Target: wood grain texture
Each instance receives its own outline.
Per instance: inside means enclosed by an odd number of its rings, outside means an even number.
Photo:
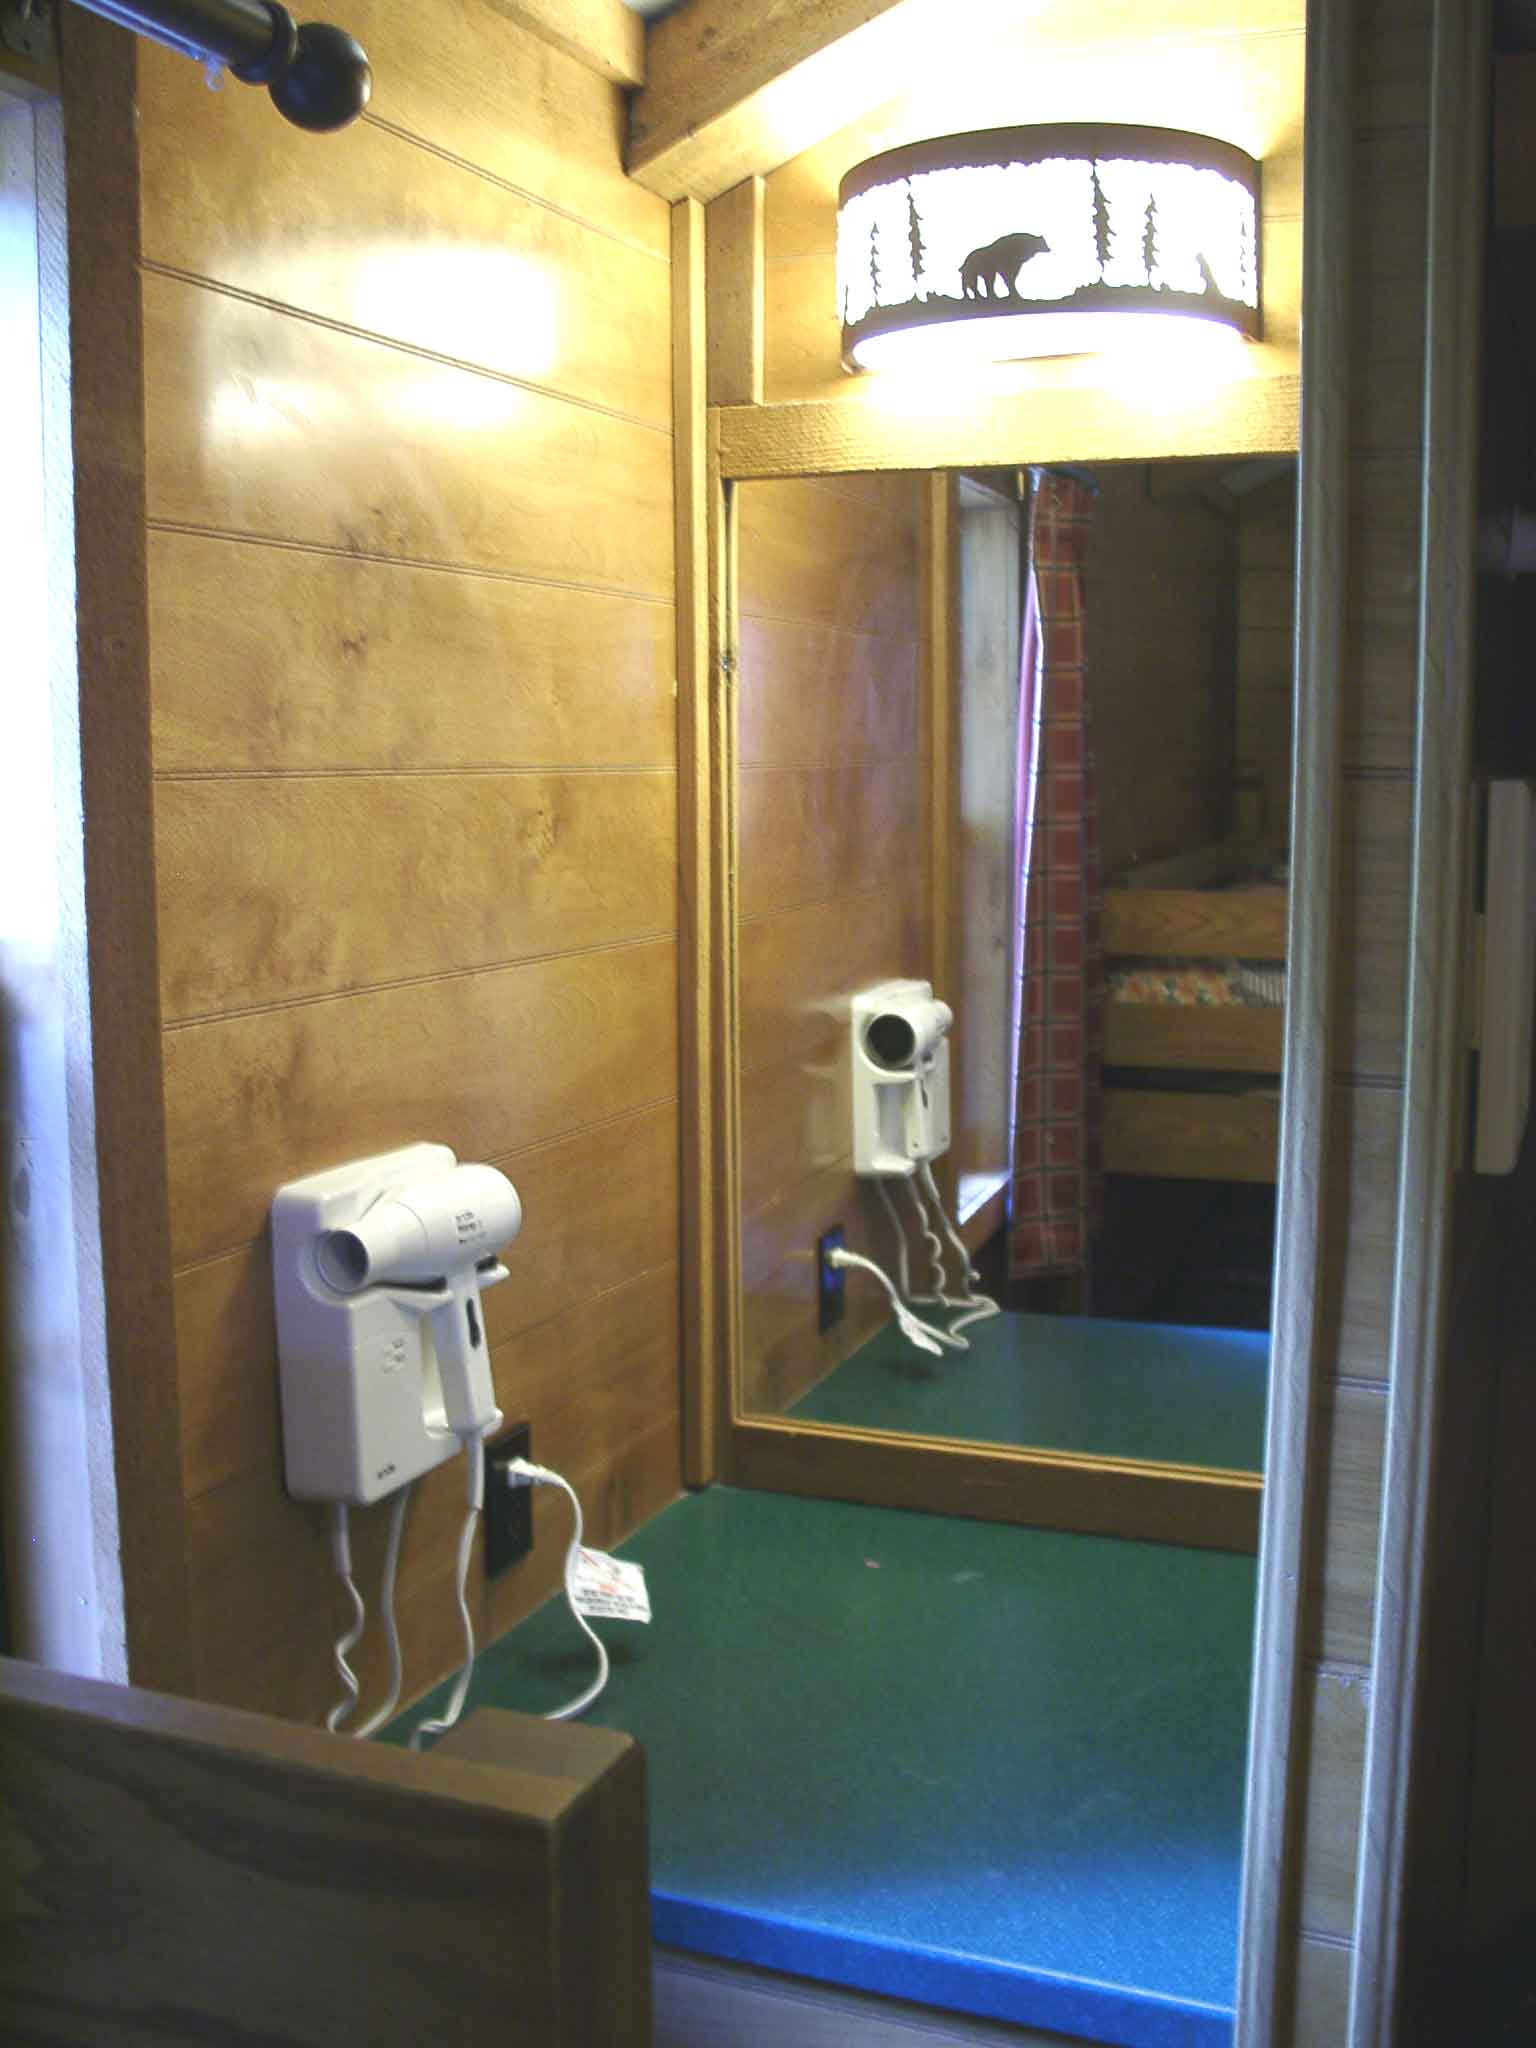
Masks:
[[[1387,1406],[1386,1389],[1350,1384],[1329,1389],[1322,1421],[1322,1479],[1314,1505],[1313,1559],[1308,1622],[1308,1652],[1325,1661],[1368,1666],[1370,1662]]]
[[[937,1439],[919,1439],[761,1422],[743,1425],[737,1433],[739,1483],[760,1485],[774,1491],[853,1500],[892,1507],[1220,1549],[1250,1551],[1256,1546],[1261,1485],[1258,1477],[984,1447]]]
[[[1262,960],[1285,959],[1289,891],[1283,886],[1262,886],[1249,889],[1199,891],[1195,890],[1107,889],[1103,915],[1103,943],[1105,955],[1181,955],[1206,959],[1234,957]]]
[[[801,1057],[821,1042],[827,1017],[846,1017],[847,997],[855,988],[884,979],[913,974],[926,949],[925,919],[914,892],[895,888],[859,899],[851,916],[849,905],[836,900],[815,904],[744,928],[741,937],[741,1000],[740,1055],[743,1072],[788,1057]]]
[[[6,1758],[6,1865],[15,1875],[0,1997],[12,2039],[60,2045],[81,2040],[135,2048],[175,2030],[252,2035],[309,2048],[350,2035],[398,2048],[442,2026],[466,2041],[497,2027],[513,2001],[543,2042],[631,2048],[650,2038],[643,1760],[632,1742],[587,1731],[533,1755],[504,1742],[501,1768],[344,1743],[322,1733],[8,1666],[0,1738]],[[579,1867],[602,1844],[600,1872]]]
[[[1093,389],[1043,390],[1022,383],[1018,371],[979,373],[966,397],[911,413],[873,401],[850,404],[834,401],[723,408],[718,415],[722,474],[744,479],[859,471],[982,467],[1013,464],[1293,453],[1298,445],[1299,378],[1290,373],[1246,379],[1150,409],[1131,395]]]
[[[706,285],[708,312],[706,355],[708,404],[757,404],[763,399],[764,327],[763,182],[753,176],[711,201],[706,210]]]
[[[169,1021],[670,933],[675,920],[676,787],[673,773],[640,774],[499,774],[210,779],[159,784],[156,800],[160,898],[162,1004]]]
[[[1388,1378],[1391,1279],[1396,1231],[1402,1092],[1393,1086],[1344,1086],[1337,1089],[1330,1134],[1325,1203],[1325,1227],[1333,1254],[1319,1279],[1320,1355],[1340,1374],[1377,1382]]]
[[[129,1676],[134,1681],[181,1691],[191,1685],[190,1594],[173,1430],[175,1361],[164,1112],[158,1081],[159,1028],[144,529],[144,384],[146,353],[138,296],[139,221],[132,40],[101,22],[73,11],[64,32],[64,119],[67,192],[75,554],[85,884],[101,1256]]]
[[[675,948],[663,941],[384,989],[184,1027],[166,1035],[165,1068],[173,1246],[180,1265],[257,1238],[276,1185],[343,1160],[388,1148],[424,1128],[472,1159],[492,1157],[575,1130],[602,1113],[611,1116],[671,1097],[676,1086]]]
[[[864,632],[824,623],[747,614],[740,621],[740,764],[743,769],[914,755],[921,748],[919,648],[911,634],[879,630]],[[802,680],[794,693],[760,685],[763,678],[792,672]]]
[[[1341,790],[1341,855],[1344,873],[1340,905],[1340,982],[1344,1022],[1336,1050],[1341,1065],[1353,1072],[1396,1079],[1404,1072],[1406,981],[1410,917],[1408,864],[1412,837],[1413,787],[1407,778],[1346,779]]]
[[[495,570],[671,598],[671,451],[667,435],[535,391],[340,332],[153,272],[144,277],[146,350],[157,367],[147,391],[147,496],[154,520],[319,545],[348,552]],[[604,519],[589,516],[593,502],[605,505]],[[187,404],[189,380],[199,402]]]
[[[1303,1935],[1297,1946],[1297,1967],[1293,2048],[1336,2048],[1347,2036],[1350,1949],[1344,1942]]]
[[[919,479],[889,476],[875,493],[848,490],[845,479],[789,478],[755,482],[739,492],[738,607],[743,619],[767,617],[894,637],[909,636],[913,629],[921,551],[921,488]],[[796,677],[797,695],[806,692],[806,681]],[[766,690],[768,679],[759,677],[753,687]]]
[[[574,57],[614,83],[629,87],[643,84],[645,77],[645,22],[620,0],[496,0],[497,7],[510,19]]]
[[[1300,1869],[1300,1917],[1302,1931],[1347,1938],[1353,1930],[1359,1798],[1370,1691],[1369,1674],[1344,1668],[1311,1666],[1304,1680],[1305,1798]]]
[[[665,1103],[490,1161],[511,1178],[523,1202],[524,1224],[512,1252],[513,1278],[484,1297],[485,1324],[492,1345],[501,1344],[673,1259],[677,1190],[677,1111]],[[184,1270],[176,1278],[176,1301],[184,1487],[192,1499],[255,1465],[276,1469],[280,1434],[270,1251],[264,1235],[238,1250]]]
[[[1272,1182],[1276,1177],[1280,1121],[1278,1092],[1227,1095],[1108,1087],[1104,1095],[1104,1157],[1106,1172],[1254,1183]]]
[[[820,134],[828,102],[875,104],[895,89],[926,34],[955,25],[956,6],[940,7],[935,0],[781,0],[766,18],[744,18],[725,0],[695,0],[686,23],[665,15],[647,37],[647,82],[631,104],[628,166],[631,176],[668,199],[711,199],[752,175],[770,169]],[[982,14],[974,0],[962,0],[960,11]]]
[[[496,178],[665,257],[670,239],[666,204],[625,176],[622,159],[625,121],[624,99],[607,80],[483,0],[447,0],[435,10],[433,36],[424,42],[413,0],[359,0],[348,20],[369,53],[376,78],[368,115]]]
[[[1179,1007],[1110,1002],[1104,1012],[1104,1058],[1106,1065],[1148,1068],[1176,1068],[1278,1075],[1283,1062],[1284,1009],[1235,1006]]]
[[[200,534],[160,532],[148,536],[154,764],[164,774],[560,766],[670,767],[674,756],[673,613],[670,604],[525,580],[455,573],[298,549],[255,546]]]
[[[740,777],[741,917],[746,922],[828,898],[878,890],[900,876],[919,886],[928,868],[927,792],[923,761],[911,757],[857,767],[742,769]]]
[[[308,153],[294,150],[261,94],[211,96],[185,60],[150,43],[140,63],[145,260],[372,334],[670,428],[669,267],[654,256],[368,120],[337,134],[321,180]]]

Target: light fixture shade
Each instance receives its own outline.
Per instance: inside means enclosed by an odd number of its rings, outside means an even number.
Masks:
[[[1235,145],[1170,129],[1120,124],[1063,123],[977,131],[906,145],[870,158],[847,173],[839,190],[837,269],[844,363],[850,369],[1061,354],[1108,346],[1175,318],[1211,324],[1257,339],[1260,328],[1258,206],[1259,164]]]

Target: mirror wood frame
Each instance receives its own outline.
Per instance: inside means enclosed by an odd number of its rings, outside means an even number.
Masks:
[[[703,1166],[684,1325],[691,1332],[688,1478],[1020,1523],[1249,1552],[1257,1548],[1264,1484],[1262,1473],[905,1435],[745,1414],[742,1405],[735,564],[738,556],[736,484],[781,478],[1048,464],[1297,455],[1303,436],[1302,376],[1250,380],[1153,412],[1096,391],[1051,392],[1048,408],[1028,390],[906,417],[860,402],[711,405],[699,425],[695,517],[705,525],[703,677],[682,856],[695,902],[697,983],[684,1012],[695,1052],[685,1057],[685,1116]],[[1307,830],[1293,843],[1290,955],[1314,966],[1331,957],[1332,757],[1296,759],[1295,814]],[[1282,1126],[1305,1119],[1321,1144],[1326,1009],[1303,988],[1287,1011]],[[954,565],[943,543],[929,547],[923,628],[934,678],[944,678]],[[1277,1192],[1277,1286],[1312,1291],[1296,1261],[1317,1259],[1315,1204],[1306,1234],[1287,1229],[1287,1147],[1283,1143]],[[1295,677],[1296,731],[1334,730],[1337,678],[1314,661]],[[941,816],[949,778],[942,714],[931,705],[930,791]],[[739,324],[748,366],[733,381],[721,376],[720,342],[708,370],[714,387],[760,388],[751,320]],[[761,209],[737,208],[747,250],[744,295],[761,263]],[[1318,542],[1320,508],[1307,506],[1304,463],[1298,506],[1299,557]],[[943,535],[945,477],[935,476],[928,529]],[[931,882],[935,911],[948,882],[941,856]],[[711,278],[725,269],[718,238],[709,242]],[[679,528],[679,562],[699,536]],[[1289,1146],[1290,1174],[1307,1170],[1294,1142]]]

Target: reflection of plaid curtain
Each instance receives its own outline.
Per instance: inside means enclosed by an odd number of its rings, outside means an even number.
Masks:
[[[1034,488],[1020,705],[1015,956],[1016,1063],[1010,1273],[1015,1278],[1086,1271],[1102,1203],[1101,1073],[1103,998],[1096,778],[1085,707],[1083,577],[1092,502],[1088,489],[1069,478],[1038,471]]]

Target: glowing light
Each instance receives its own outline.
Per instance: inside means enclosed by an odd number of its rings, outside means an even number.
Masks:
[[[1253,338],[1259,331],[1257,164],[1234,145],[1162,129],[1067,123],[951,136],[888,151],[849,171],[840,190],[837,277],[847,367],[936,366],[1083,352],[1127,342],[1139,347],[1161,322],[1225,327]]]

